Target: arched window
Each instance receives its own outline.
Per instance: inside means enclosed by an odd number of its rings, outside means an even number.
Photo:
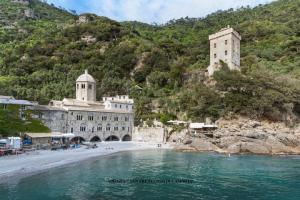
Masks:
[[[86,131],[86,127],[87,126],[84,125],[80,126],[80,130],[81,132],[85,132]]]
[[[98,124],[97,129],[97,131],[102,131],[102,125],[100,124]]]
[[[110,131],[111,130],[110,125],[111,124],[107,124],[106,127],[106,131]]]

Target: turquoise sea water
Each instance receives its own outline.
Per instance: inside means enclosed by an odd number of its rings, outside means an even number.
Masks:
[[[295,199],[300,200],[300,157],[294,156],[282,157],[243,155],[234,155],[230,157],[224,155],[209,153],[183,153],[165,150],[124,152],[55,169],[39,174],[17,180],[12,180],[0,185],[0,199],[25,200],[48,200],[52,199],[65,200],[80,200],[84,199],[93,200],[120,199],[208,199],[239,199],[246,200],[250,199],[281,200]],[[182,180],[189,179],[187,183],[176,183],[176,180]],[[113,181],[123,181],[123,183],[113,183]],[[147,183],[143,183],[146,179]]]

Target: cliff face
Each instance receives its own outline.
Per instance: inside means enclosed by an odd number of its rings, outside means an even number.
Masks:
[[[227,119],[220,119],[218,122],[219,129],[215,131],[193,134],[186,134],[180,135],[183,140],[183,144],[176,145],[177,149],[193,151],[214,151],[222,153],[243,153],[266,154],[300,154],[300,128],[299,126],[291,128],[282,123],[271,123],[267,121],[261,121],[261,122],[242,117],[237,117],[239,118],[229,120]],[[180,134],[174,134],[171,138],[171,142],[179,138]]]

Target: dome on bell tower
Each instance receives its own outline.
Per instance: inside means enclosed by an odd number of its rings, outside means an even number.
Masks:
[[[81,75],[77,78],[76,82],[95,82],[95,80],[89,73],[88,75],[88,70],[85,70],[85,73]]]
[[[94,78],[89,74],[87,70],[85,70],[85,73],[79,76],[76,81],[76,99],[82,101],[96,101],[96,82]]]

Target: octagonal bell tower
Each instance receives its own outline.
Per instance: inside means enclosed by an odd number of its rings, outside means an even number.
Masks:
[[[87,70],[85,70],[85,73],[79,76],[77,80],[76,81],[76,100],[83,101],[96,101],[96,82],[94,78],[89,74]]]

